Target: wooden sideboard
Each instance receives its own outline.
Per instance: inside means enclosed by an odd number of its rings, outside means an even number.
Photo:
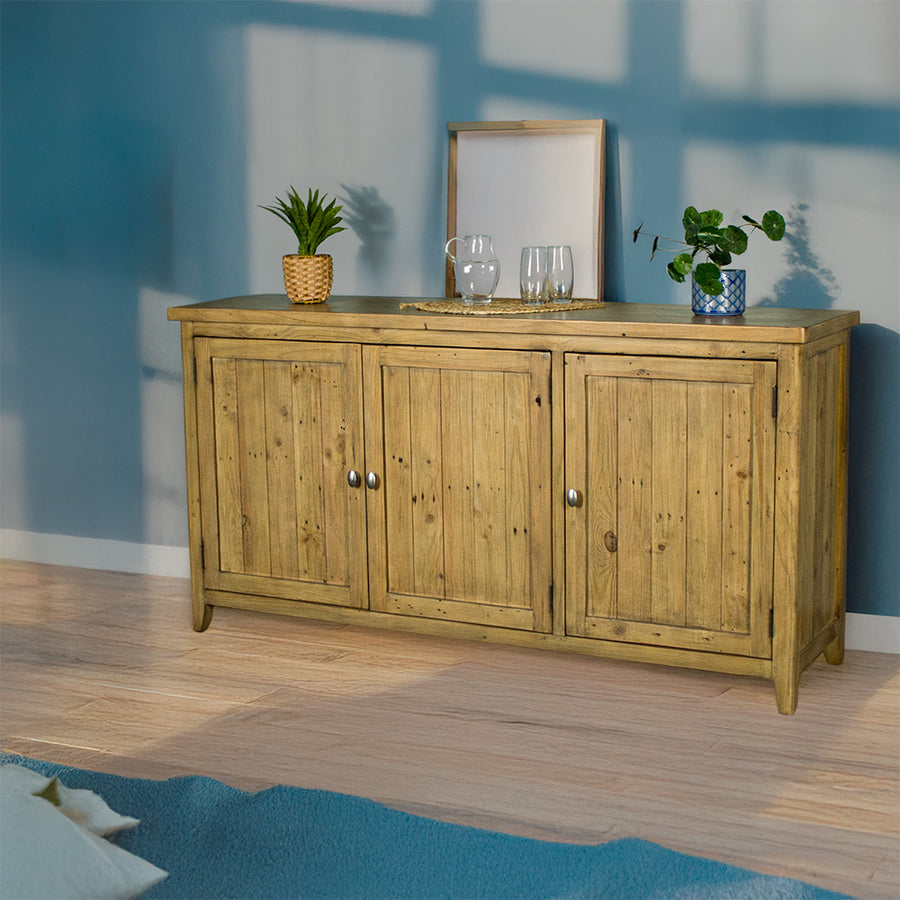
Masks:
[[[228,606],[771,678],[780,712],[795,711],[801,672],[820,654],[837,664],[843,657],[849,332],[860,319],[856,312],[755,308],[736,318],[698,318],[686,306],[609,303],[604,308],[523,315],[451,315],[406,308],[398,298],[333,297],[325,304],[294,306],[282,295],[256,295],[169,309],[182,331],[193,619],[196,630],[208,628],[214,606]]]

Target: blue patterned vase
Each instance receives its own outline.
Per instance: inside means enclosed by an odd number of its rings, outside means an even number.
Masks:
[[[695,315],[708,316],[729,316],[742,315],[746,307],[746,270],[740,269],[727,269],[722,271],[719,281],[725,289],[722,294],[715,296],[704,293],[692,277],[692,310]]]

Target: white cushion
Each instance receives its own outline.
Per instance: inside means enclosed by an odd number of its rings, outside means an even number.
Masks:
[[[0,895],[6,900],[61,898],[102,900],[135,896],[166,877],[166,872],[105,840],[102,835],[138,825],[138,820],[117,814],[97,795],[90,791],[65,788],[54,778],[48,778],[19,765],[0,765]]]

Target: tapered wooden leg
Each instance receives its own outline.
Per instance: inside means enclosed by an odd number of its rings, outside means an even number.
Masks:
[[[196,632],[203,632],[208,628],[211,622],[213,610],[213,606],[205,604],[195,604],[193,612],[193,627]]]
[[[831,643],[827,645],[824,651],[824,656],[827,662],[834,665],[841,665],[844,659],[844,631],[842,626],[840,632]]]
[[[787,660],[785,664],[775,666],[773,676],[775,687],[777,705],[779,712],[785,715],[791,715],[796,711],[798,699],[800,676],[798,661],[794,658]]]

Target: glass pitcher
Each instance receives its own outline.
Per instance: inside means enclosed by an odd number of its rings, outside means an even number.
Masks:
[[[473,234],[463,238],[453,237],[445,244],[445,253],[453,265],[456,285],[464,303],[468,305],[485,305],[490,303],[498,284],[500,272],[500,264],[493,251],[491,235]],[[449,250],[453,242],[459,242],[463,248],[457,250],[458,256],[454,256]]]

